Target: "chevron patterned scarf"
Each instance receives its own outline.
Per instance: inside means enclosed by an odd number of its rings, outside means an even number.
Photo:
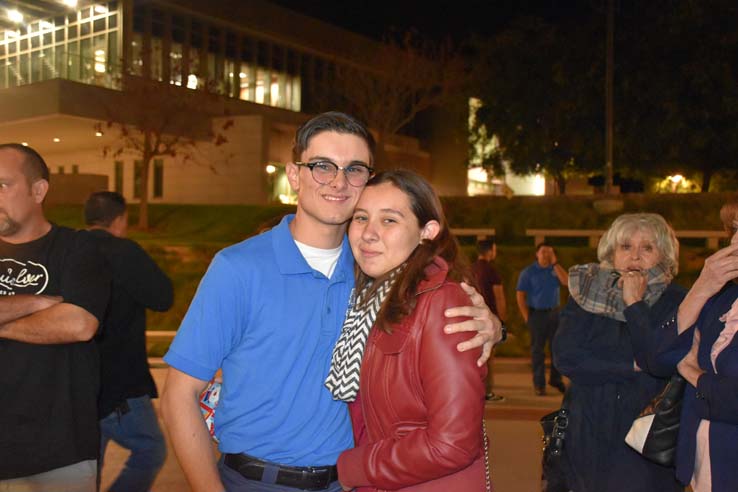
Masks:
[[[341,400],[352,403],[356,398],[359,388],[361,366],[364,352],[369,333],[375,322],[384,300],[391,289],[401,268],[392,272],[376,290],[375,295],[365,302],[357,302],[371,289],[372,284],[368,285],[359,296],[352,295],[351,304],[342,328],[341,334],[334,348],[329,374],[324,384],[332,393],[334,400]]]

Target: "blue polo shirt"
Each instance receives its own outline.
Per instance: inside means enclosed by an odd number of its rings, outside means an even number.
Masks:
[[[245,453],[267,460],[293,466],[333,465],[341,452],[353,446],[353,437],[346,403],[334,400],[323,384],[329,370],[332,352],[341,330],[354,282],[353,258],[346,238],[336,267],[330,279],[308,265],[295,244],[288,226],[295,216],[289,215],[272,230],[222,250],[216,255],[202,281],[174,340],[164,360],[173,367],[200,380],[208,380],[222,367],[223,385],[215,417],[215,427],[221,453]]]
[[[537,261],[522,270],[519,276],[516,290],[526,292],[527,296],[526,301],[528,306],[535,309],[549,309],[558,307],[559,303],[559,288],[560,284],[552,266],[544,268],[539,265]]]

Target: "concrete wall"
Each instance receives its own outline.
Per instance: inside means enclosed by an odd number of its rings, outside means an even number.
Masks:
[[[83,204],[91,193],[98,191],[103,191],[108,189],[108,177],[103,175],[89,174],[52,174],[50,177],[50,187],[45,202],[48,205],[63,204]]]
[[[213,128],[221,128],[227,119],[234,123],[224,134],[228,142],[218,147],[206,142],[200,142],[194,150],[183,155],[162,158],[164,180],[163,197],[153,198],[153,165],[149,170],[149,195],[151,203],[252,204],[262,204],[268,201],[268,191],[265,167],[267,161],[268,137],[269,133],[262,116],[238,116],[230,118],[213,118]],[[52,172],[58,172],[59,166],[63,166],[66,173],[70,173],[73,165],[78,166],[79,173],[100,175],[107,181],[102,189],[115,189],[115,160],[122,161],[124,165],[122,193],[129,202],[135,203],[134,195],[134,161],[140,157],[130,154],[124,154],[118,157],[103,157],[102,148],[91,147],[70,152],[46,153],[45,158]],[[65,185],[73,175],[66,174],[54,176]]]

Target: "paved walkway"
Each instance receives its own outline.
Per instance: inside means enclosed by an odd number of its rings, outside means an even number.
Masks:
[[[549,396],[539,397],[533,393],[529,359],[504,358],[495,361],[495,391],[506,398],[503,402],[487,403],[485,415],[491,446],[491,459],[493,483],[495,492],[540,492],[540,455],[541,449],[539,417],[559,407],[561,396],[556,389],[549,387]],[[190,490],[174,455],[170,447],[167,460],[153,487],[153,492],[184,492]],[[111,442],[108,449],[102,476],[102,490],[106,490],[125,462],[127,452]],[[165,368],[156,368],[152,371],[158,387],[162,389],[166,373]]]

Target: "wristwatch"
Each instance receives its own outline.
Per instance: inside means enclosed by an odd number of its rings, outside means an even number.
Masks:
[[[507,337],[507,328],[503,322],[501,325],[501,332],[502,336],[501,339],[494,345],[496,346],[506,341]]]

